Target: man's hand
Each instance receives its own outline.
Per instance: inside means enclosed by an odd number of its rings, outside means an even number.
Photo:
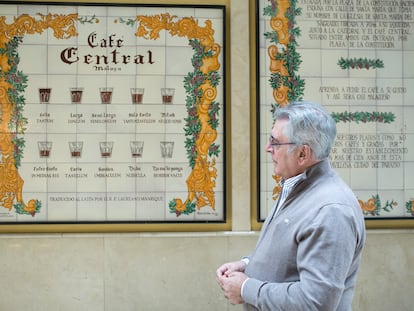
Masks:
[[[216,275],[217,281],[220,277],[224,276],[227,276],[233,272],[244,272],[246,265],[246,263],[245,262],[240,260],[240,261],[229,262],[224,264],[217,269],[216,271]]]
[[[239,304],[244,302],[241,296],[241,287],[243,283],[248,277],[243,273],[247,264],[243,261],[236,261],[234,262],[225,263],[216,270],[216,278],[217,282],[220,286],[224,292],[224,296],[233,304]]]
[[[227,275],[223,275],[220,279],[220,280],[219,284],[223,284],[221,286],[224,292],[224,296],[229,300],[231,304],[240,304],[244,302],[242,297],[241,296],[241,288],[243,283],[248,277],[247,275],[241,272],[233,272]]]

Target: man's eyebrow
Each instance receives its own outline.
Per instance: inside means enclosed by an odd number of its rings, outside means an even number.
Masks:
[[[272,136],[274,135],[270,134],[270,138],[274,141],[278,142],[279,140]]]

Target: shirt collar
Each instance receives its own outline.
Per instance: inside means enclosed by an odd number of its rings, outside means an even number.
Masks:
[[[304,172],[300,174],[283,180],[282,183],[283,187],[286,189],[292,189],[296,184],[297,183],[301,180],[306,179],[306,171],[304,171]]]

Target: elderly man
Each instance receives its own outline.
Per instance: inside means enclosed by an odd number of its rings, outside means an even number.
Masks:
[[[251,255],[234,262],[225,263],[216,270],[216,278],[230,302],[234,304],[244,303],[244,310],[266,310],[309,311],[313,310],[340,311],[350,311],[352,303],[357,273],[365,240],[365,227],[364,218],[357,200],[352,191],[331,168],[328,159],[329,154],[336,135],[336,125],[330,114],[320,105],[308,102],[295,102],[283,108],[276,109],[274,117],[275,122],[265,150],[271,154],[274,167],[274,173],[282,178],[282,190],[278,200],[265,221],[255,249]]]

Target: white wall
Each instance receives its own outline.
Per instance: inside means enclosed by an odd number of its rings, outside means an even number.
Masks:
[[[0,310],[21,311],[81,311],[138,311],[210,311],[241,310],[241,306],[232,306],[225,299],[222,292],[215,282],[215,270],[222,262],[237,259],[251,251],[257,238],[257,233],[246,232],[238,233],[227,233],[89,234],[4,235],[0,235]],[[373,230],[369,232],[358,281],[353,311],[413,311],[414,272],[411,265],[414,255],[414,230]]]

